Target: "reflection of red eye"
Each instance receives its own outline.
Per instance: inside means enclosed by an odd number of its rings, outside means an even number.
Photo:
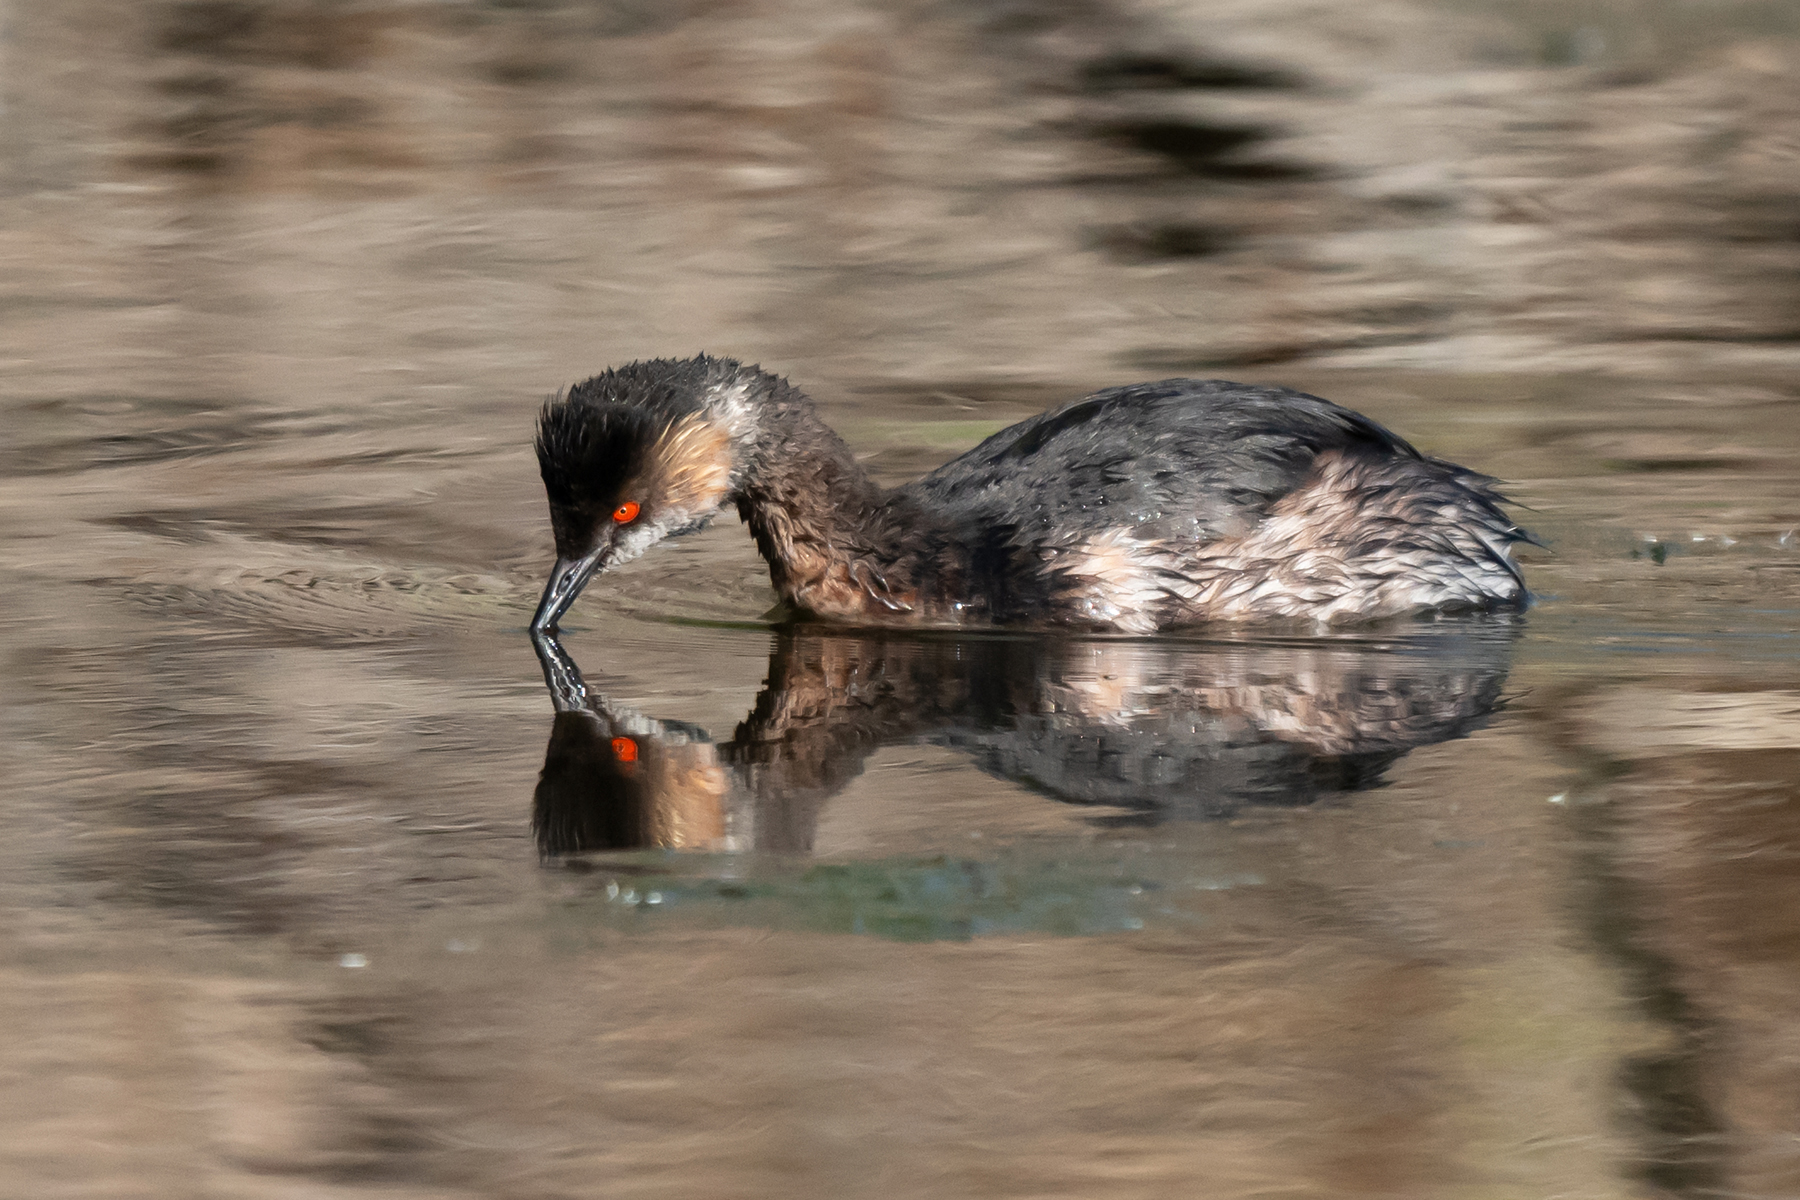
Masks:
[[[620,524],[628,523],[636,518],[640,511],[640,505],[634,501],[626,501],[618,506],[612,513],[612,519]]]
[[[636,742],[628,737],[619,737],[612,740],[611,745],[612,750],[618,761],[625,763],[634,763],[638,757],[638,747]]]

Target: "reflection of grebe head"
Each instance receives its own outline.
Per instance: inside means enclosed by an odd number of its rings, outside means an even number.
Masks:
[[[606,719],[591,711],[558,712],[534,800],[533,827],[543,855],[630,848],[710,848],[725,835],[724,801],[729,783],[712,744],[692,735],[687,729],[636,718],[625,722]]]
[[[536,449],[548,498],[558,560],[532,625],[535,630],[551,630],[593,574],[636,558],[663,538],[701,528],[731,496],[736,460],[733,437],[745,424],[743,369],[734,361],[701,357],[693,360],[635,363],[586,380],[545,405],[538,423]]]

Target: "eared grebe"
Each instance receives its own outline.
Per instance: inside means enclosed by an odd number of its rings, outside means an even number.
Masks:
[[[699,529],[728,502],[749,525],[780,596],[798,614],[861,625],[954,626],[1018,623],[1140,633],[1213,621],[1294,620],[1335,624],[1422,612],[1519,607],[1527,596],[1510,544],[1532,539],[1503,513],[1492,479],[1421,453],[1368,418],[1322,399],[1285,388],[1180,379],[1108,389],[1012,426],[920,480],[889,490],[874,484],[802,392],[758,367],[703,356],[634,363],[583,381],[542,409],[536,440],[558,557],[531,628],[551,631],[593,573],[636,558],[663,538]]]

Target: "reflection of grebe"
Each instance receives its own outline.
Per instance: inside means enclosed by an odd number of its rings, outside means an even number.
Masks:
[[[537,649],[557,712],[535,798],[533,827],[546,854],[569,850],[649,847],[706,849],[722,847],[727,836],[727,796],[731,782],[705,732],[684,723],[655,720],[616,706],[590,692],[573,664],[551,638],[538,640]]]
[[[1105,807],[1104,823],[1226,815],[1249,805],[1297,806],[1375,785],[1389,765],[1413,748],[1459,737],[1480,725],[1500,701],[1515,625],[1509,617],[1427,625],[1391,645],[1314,641],[1292,646],[1196,645],[1180,642],[982,637],[951,639],[791,630],[778,634],[762,693],[729,742],[714,744],[696,727],[635,714],[591,691],[553,636],[534,639],[558,711],[537,792],[534,825],[545,854],[639,846],[807,851],[820,808],[861,772],[869,754],[894,743],[929,743],[961,751],[981,770],[1057,800]]]
[[[874,484],[800,391],[755,367],[705,356],[634,364],[588,379],[544,408],[536,441],[559,557],[532,626],[551,631],[593,573],[635,558],[662,538],[698,528],[727,503],[749,524],[782,599],[801,614],[866,625],[1041,624],[1141,632],[1210,621],[1293,619],[1336,623],[1427,611],[1518,607],[1526,594],[1509,546],[1528,537],[1502,513],[1491,479],[1419,452],[1369,419],[1317,397],[1285,389],[1179,379],[1107,390],[1013,426],[916,482],[888,491]]]

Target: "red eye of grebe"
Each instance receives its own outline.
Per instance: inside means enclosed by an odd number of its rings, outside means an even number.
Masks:
[[[628,523],[636,518],[640,511],[640,505],[634,501],[626,501],[618,506],[612,513],[612,519],[616,522],[621,524]]]
[[[617,760],[623,763],[634,763],[638,757],[638,746],[632,738],[620,736],[612,740],[611,747]]]

